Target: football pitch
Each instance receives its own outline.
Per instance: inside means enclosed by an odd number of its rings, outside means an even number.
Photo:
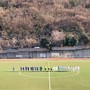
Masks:
[[[13,59],[0,59],[0,90],[90,90],[90,59],[60,59],[62,58],[58,59],[56,58],[54,59],[15,59],[17,60]],[[20,71],[20,67],[23,66],[40,66],[44,67],[47,66],[51,67],[55,66],[59,66],[61,65],[66,66],[70,66],[75,67],[73,66],[78,66],[80,67],[80,71],[76,72],[71,71],[69,72],[49,72],[51,71],[45,72],[38,72],[24,71]],[[13,72],[13,68],[14,66],[15,70]]]

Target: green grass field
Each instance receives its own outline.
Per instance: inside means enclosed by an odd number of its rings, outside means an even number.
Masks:
[[[64,60],[66,59],[54,60],[45,59],[39,60],[40,59],[33,60],[29,59],[31,60],[0,60],[0,90],[90,90],[90,59],[80,60],[82,59],[78,60],[80,59],[72,60]],[[80,72],[20,72],[19,68],[21,67],[19,66],[47,66],[49,65],[50,67],[63,65],[66,66],[80,66]],[[13,72],[12,68],[15,67],[15,71]]]

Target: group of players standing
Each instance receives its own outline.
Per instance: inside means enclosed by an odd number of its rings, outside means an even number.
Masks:
[[[73,66],[75,67],[69,66],[58,66],[50,67],[44,66],[46,67],[38,66],[33,66],[29,67],[25,66],[27,67],[20,67],[20,71],[32,71],[36,72],[34,71],[39,72],[39,71],[42,72],[48,71],[47,72],[49,71],[52,72],[56,72],[63,71],[61,72],[70,71],[74,71],[72,72],[76,71],[80,71],[80,67],[78,66]]]

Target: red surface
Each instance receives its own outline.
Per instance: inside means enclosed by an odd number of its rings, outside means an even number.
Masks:
[[[7,61],[15,61],[20,60],[18,61],[23,60],[90,60],[90,58],[33,58],[31,59],[32,58],[28,59],[23,58],[25,59],[21,58],[23,59],[0,59],[0,62],[4,61],[2,62]]]

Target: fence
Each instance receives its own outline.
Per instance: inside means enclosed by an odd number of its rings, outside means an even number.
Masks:
[[[90,58],[90,47],[60,47],[62,48],[58,47],[55,47],[51,50],[53,51],[48,51],[47,49],[39,48],[27,48],[19,49],[15,50],[15,49],[4,50],[0,50],[0,58],[46,58],[59,57],[64,58],[62,57],[76,58]]]

